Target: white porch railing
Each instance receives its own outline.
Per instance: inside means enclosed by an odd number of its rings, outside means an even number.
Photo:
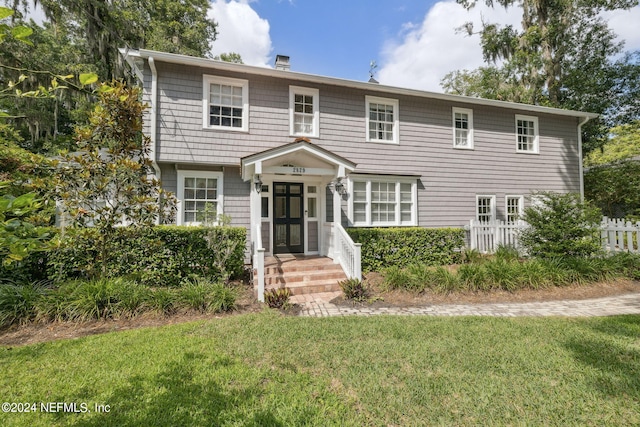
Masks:
[[[475,220],[471,220],[469,226],[465,227],[469,232],[469,245],[471,249],[475,249],[483,253],[494,253],[499,245],[510,245],[520,249],[519,232],[529,225],[522,220],[514,224],[506,224],[502,221],[498,220],[487,222],[482,222]],[[604,217],[600,226],[602,246],[604,250],[609,252],[624,251],[635,253],[640,253],[640,221],[635,224],[623,219],[612,219]]]
[[[348,277],[361,280],[362,276],[361,269],[361,244],[354,242],[344,228],[338,223],[334,222],[333,226],[334,236],[334,261],[339,262]]]
[[[262,242],[262,236],[261,225],[259,222],[256,226],[256,232],[253,244],[253,268],[257,276],[258,288],[258,301],[264,302],[265,280],[264,273],[265,251]]]
[[[527,226],[526,222],[520,221],[508,224],[500,220],[494,220],[487,222],[483,222],[476,220],[471,220],[468,229],[470,233],[469,238],[470,249],[475,249],[482,253],[494,253],[499,246],[510,246],[519,247],[519,231]]]
[[[603,247],[606,251],[625,251],[635,253],[640,253],[640,221],[635,224],[624,219],[611,219],[604,216],[602,224],[601,238]]]

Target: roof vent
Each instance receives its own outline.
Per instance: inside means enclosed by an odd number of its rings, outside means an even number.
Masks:
[[[282,55],[278,55],[276,56],[275,65],[275,69],[280,70],[289,71],[290,69],[290,57],[288,56]]]

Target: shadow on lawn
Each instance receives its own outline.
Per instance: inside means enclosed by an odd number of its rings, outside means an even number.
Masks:
[[[129,384],[113,391],[105,401],[111,408],[110,413],[92,414],[89,420],[78,421],[74,426],[194,426],[236,424],[248,426],[284,426],[274,415],[268,412],[258,412],[250,419],[244,419],[241,409],[259,399],[259,390],[248,387],[234,390],[232,386],[212,380],[206,382],[194,381],[194,369],[202,363],[197,360],[205,357],[192,353],[186,353],[183,360],[169,364],[165,370],[150,378],[136,376],[129,379]],[[232,364],[228,358],[223,358],[213,363],[223,369]],[[146,397],[149,392],[154,393],[153,397]]]
[[[597,334],[588,334],[574,337],[565,344],[573,353],[576,360],[587,366],[597,369],[598,375],[591,375],[591,380],[598,391],[608,396],[640,399],[640,316],[621,316],[617,317],[603,318],[599,322],[593,323],[590,328]]]

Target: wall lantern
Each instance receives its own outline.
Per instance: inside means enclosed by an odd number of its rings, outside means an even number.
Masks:
[[[337,178],[337,180],[333,182],[333,186],[335,191],[342,196],[346,195],[347,193],[347,189],[343,182],[342,183],[342,178]]]
[[[263,183],[261,180],[260,175],[255,175],[254,178],[254,183],[255,189],[257,193],[261,193]]]

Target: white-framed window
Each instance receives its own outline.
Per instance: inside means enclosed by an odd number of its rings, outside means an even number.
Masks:
[[[505,219],[507,224],[515,224],[520,216],[522,215],[524,206],[524,197],[521,195],[506,195],[505,198]]]
[[[367,129],[366,140],[368,142],[393,143],[399,143],[399,100],[367,96],[365,97],[366,105],[366,125]]]
[[[495,195],[476,195],[476,219],[481,222],[487,222],[492,221],[496,219],[496,214],[495,203],[496,199]]]
[[[516,135],[516,152],[523,153],[535,154],[539,153],[539,137],[538,118],[533,116],[515,115]]]
[[[290,86],[289,90],[290,102],[290,134],[296,136],[304,136],[319,137],[319,90],[315,89],[294,86]]]
[[[453,147],[459,149],[473,149],[474,142],[473,139],[473,111],[470,109],[466,109],[454,107],[452,108],[453,128]]]
[[[306,213],[308,220],[313,219],[317,219],[319,210],[318,205],[318,197],[317,190],[318,192],[318,187],[314,185],[308,185],[306,195],[307,200]]]
[[[208,75],[203,75],[203,128],[212,129],[248,132],[248,122],[249,112],[248,95],[249,85],[247,80],[226,78]]]
[[[213,224],[217,223],[218,217],[223,214],[223,172],[218,172],[178,170],[177,175],[178,183],[177,187],[178,209],[178,217],[177,221],[178,225],[188,225]]]
[[[417,224],[417,180],[409,178],[373,177],[352,177],[349,184],[352,197],[349,198],[350,217],[354,226],[397,226],[404,225],[411,226]]]
[[[271,205],[270,190],[270,186],[264,183],[261,187],[261,218],[266,220],[271,218]]]

